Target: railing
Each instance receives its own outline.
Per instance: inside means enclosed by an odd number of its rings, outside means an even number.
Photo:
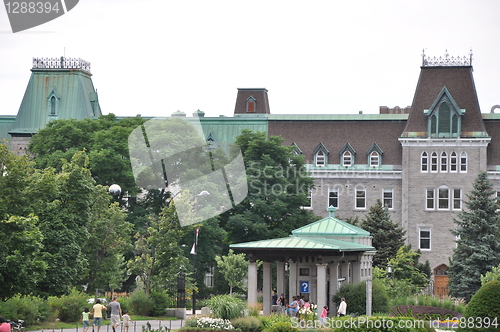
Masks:
[[[90,62],[84,60],[79,58],[69,58],[62,57],[58,58],[33,58],[33,69],[79,69],[85,71],[89,73],[91,72],[91,67]]]
[[[470,51],[469,56],[457,57],[450,57],[446,49],[445,57],[431,57],[425,55],[425,48],[422,54],[422,67],[443,66],[472,66],[472,48]]]

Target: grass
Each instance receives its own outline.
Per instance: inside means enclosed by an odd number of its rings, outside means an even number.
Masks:
[[[83,324],[82,321],[75,322],[69,323],[59,321],[57,322],[43,322],[36,325],[26,326],[24,330],[53,330],[53,329],[57,330],[66,329],[83,328]],[[134,321],[162,320],[175,320],[179,319],[175,317],[167,317],[163,316],[159,317],[154,317],[135,315],[131,315],[131,320]],[[103,320],[102,325],[108,325],[109,320]],[[92,317],[90,322],[92,325]]]

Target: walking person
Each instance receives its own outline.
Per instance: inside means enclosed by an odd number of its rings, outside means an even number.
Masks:
[[[116,332],[116,328],[120,323],[120,322],[122,315],[122,310],[119,302],[118,302],[116,297],[113,297],[112,301],[109,305],[111,313],[110,317],[110,321],[112,326],[113,332]]]
[[[97,299],[95,304],[94,304],[92,313],[93,315],[93,330],[94,332],[96,325],[97,327],[97,331],[99,332],[101,327],[103,315],[103,311],[101,310],[107,310],[107,308],[103,305],[102,305],[100,300],[98,299]]]
[[[0,316],[0,332],[10,332],[11,330],[11,325],[7,322],[4,316]]]
[[[341,317],[346,315],[347,303],[346,305],[345,298],[341,298],[341,302],[338,309],[338,316],[340,316]]]
[[[293,296],[292,300],[293,300],[292,302],[288,307],[290,311],[290,316],[295,317],[299,317],[299,307],[298,298],[297,296]]]
[[[87,332],[90,326],[90,320],[89,318],[90,312],[88,307],[85,307],[83,312],[82,313],[83,331],[86,332]]]
[[[123,321],[124,332],[128,332],[129,330],[129,326],[132,321],[129,315],[127,310],[126,309],[123,313],[122,317]]]
[[[322,326],[326,324],[326,319],[328,316],[328,307],[325,305],[322,310],[322,312],[320,316],[320,326]]]

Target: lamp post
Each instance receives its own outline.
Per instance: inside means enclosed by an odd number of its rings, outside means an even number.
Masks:
[[[387,267],[387,273],[389,278],[392,278],[392,265],[389,263]]]
[[[116,184],[112,184],[109,188],[109,193],[113,196],[119,196],[121,193],[121,188],[120,186]]]
[[[192,314],[195,315],[196,313],[196,298],[197,276],[197,249],[198,237],[199,229],[198,227],[195,231],[193,248],[192,252],[194,255],[193,261],[194,271],[194,283],[192,301]],[[207,191],[203,190],[198,194],[196,195],[197,197],[210,195],[211,194]],[[195,209],[196,207],[196,212],[198,212],[198,197],[196,200]]]

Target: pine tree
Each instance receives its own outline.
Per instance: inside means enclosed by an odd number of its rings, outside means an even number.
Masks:
[[[499,241],[500,229],[500,220],[496,211],[500,208],[500,204],[494,194],[491,181],[487,177],[487,172],[480,172],[473,184],[473,189],[467,196],[468,200],[465,204],[468,210],[458,214],[459,219],[454,220],[457,228],[451,232],[458,238],[457,247],[454,251],[449,271],[449,285],[450,295],[468,300],[481,288],[481,281],[480,277],[500,263],[500,245]]]
[[[397,252],[400,247],[404,245],[404,238],[405,232],[402,227],[396,225],[391,219],[389,213],[386,208],[382,206],[380,199],[378,199],[375,205],[371,207],[369,212],[361,224],[361,228],[371,233],[372,239],[372,246],[376,248],[377,252],[374,257],[372,265],[385,268],[389,259],[396,257]]]

